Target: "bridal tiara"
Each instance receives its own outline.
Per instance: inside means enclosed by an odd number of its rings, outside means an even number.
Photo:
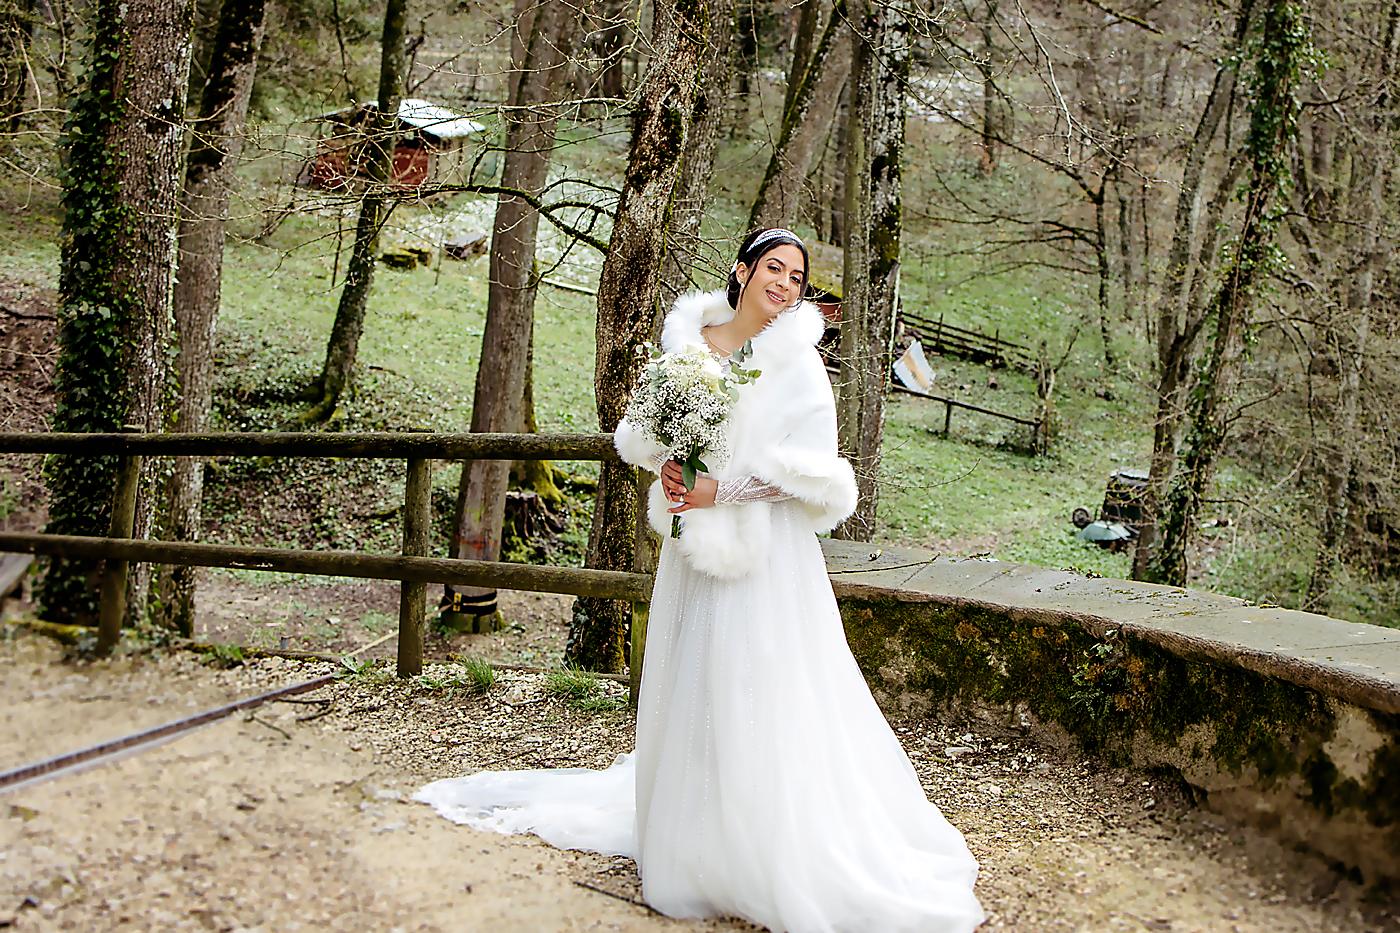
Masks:
[[[752,250],[770,240],[782,237],[790,238],[800,244],[804,243],[800,237],[790,230],[783,228],[771,228],[759,234],[748,247]],[[739,264],[737,258],[731,268],[731,274],[736,273]]]

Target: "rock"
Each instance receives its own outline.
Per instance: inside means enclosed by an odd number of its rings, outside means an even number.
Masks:
[[[419,259],[415,252],[407,249],[385,250],[380,257],[380,263],[390,268],[407,270],[415,268],[419,263]]]
[[[489,236],[483,232],[473,232],[446,241],[443,248],[446,255],[451,258],[461,260],[469,259],[474,256],[487,254],[489,244]]]
[[[967,754],[973,753],[976,750],[967,746],[958,745],[956,746],[949,746],[945,748],[945,756],[955,760],[960,757]]]

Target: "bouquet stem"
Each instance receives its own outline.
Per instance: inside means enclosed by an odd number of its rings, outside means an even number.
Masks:
[[[680,515],[673,515],[672,519],[670,535],[671,538],[679,538],[681,535],[681,530]]]

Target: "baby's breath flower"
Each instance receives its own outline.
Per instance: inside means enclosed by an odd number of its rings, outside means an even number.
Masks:
[[[702,455],[712,470],[728,459],[728,448],[726,426],[736,386],[741,384],[725,366],[711,354],[698,347],[688,347],[678,351],[656,356],[648,363],[627,411],[626,419],[636,427],[648,433],[669,450],[673,458],[683,461]]]

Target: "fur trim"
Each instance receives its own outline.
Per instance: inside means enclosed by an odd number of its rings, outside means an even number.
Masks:
[[[748,503],[740,506],[719,506],[688,511],[679,515],[682,529],[680,538],[670,538],[672,517],[660,483],[651,485],[648,504],[648,519],[653,530],[662,538],[664,547],[678,547],[688,563],[697,570],[719,579],[734,580],[745,576],[767,559],[771,537],[770,506],[767,502]]]
[[[664,447],[646,431],[634,425],[624,418],[618,425],[613,437],[614,446],[621,458],[629,464],[651,470],[656,457],[665,451]]]
[[[778,447],[769,452],[762,460],[756,471],[760,477],[798,499],[807,511],[818,534],[829,531],[855,511],[858,495],[853,469],[847,460],[834,454],[811,451],[796,451]]]
[[[818,532],[828,531],[855,509],[856,491],[852,467],[836,453],[836,420],[830,384],[814,346],[825,331],[826,321],[816,305],[805,301],[780,315],[753,340],[752,365],[763,373],[754,384],[740,389],[741,399],[730,426],[735,456],[714,474],[718,480],[751,473],[793,495]],[[669,538],[672,516],[659,482],[652,485],[647,505],[649,523],[670,547],[678,548],[690,566],[710,576],[733,581],[766,564],[771,538],[771,502],[753,502],[693,510],[680,515],[683,530],[679,539]],[[678,299],[663,326],[661,342],[664,352],[705,345],[699,329],[734,318],[723,291],[689,293]],[[624,419],[613,440],[623,460],[649,469],[662,446]]]
[[[664,322],[661,340],[662,350],[672,352],[687,346],[706,346],[700,332],[703,327],[731,320],[735,314],[723,290],[707,292],[691,292],[679,297]],[[796,343],[815,346],[823,335],[826,325],[825,318],[814,303],[804,300],[793,308],[780,314],[769,327],[754,338],[753,345],[756,356],[766,346]]]

